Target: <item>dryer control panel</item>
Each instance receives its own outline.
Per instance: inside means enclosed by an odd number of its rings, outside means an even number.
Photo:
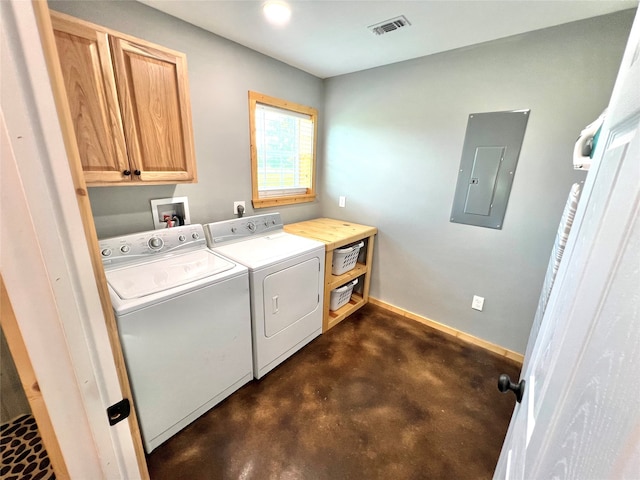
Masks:
[[[100,240],[99,244],[103,265],[137,260],[159,254],[202,248],[206,248],[206,241],[203,226],[199,224],[194,224],[165,229],[153,230]]]
[[[207,240],[210,247],[218,246],[225,243],[235,241],[246,240],[250,237],[263,235],[284,229],[280,213],[272,213],[239,218],[213,223],[205,224],[204,227]]]

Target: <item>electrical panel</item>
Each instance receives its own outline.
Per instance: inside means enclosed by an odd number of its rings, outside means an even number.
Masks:
[[[529,116],[530,110],[505,111],[504,112],[474,113],[469,116],[458,176],[456,190],[450,220],[453,222],[498,229],[502,228],[508,200]]]

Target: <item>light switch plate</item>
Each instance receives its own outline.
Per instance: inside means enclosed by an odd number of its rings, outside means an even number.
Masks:
[[[472,308],[481,311],[483,310],[484,298],[479,296],[474,295],[472,303]]]

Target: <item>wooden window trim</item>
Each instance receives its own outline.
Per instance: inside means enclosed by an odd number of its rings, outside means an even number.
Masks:
[[[261,208],[284,205],[312,202],[315,200],[316,196],[317,136],[317,120],[318,114],[317,109],[255,92],[249,91],[250,148],[251,156],[252,203],[254,208]],[[309,115],[313,123],[314,130],[311,187],[307,189],[306,193],[301,195],[286,195],[260,198],[258,188],[258,161],[256,141],[255,110],[257,104],[262,104],[298,113]]]

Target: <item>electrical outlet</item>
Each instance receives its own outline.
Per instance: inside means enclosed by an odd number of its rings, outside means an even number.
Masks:
[[[473,298],[471,308],[480,311],[483,311],[484,297],[474,295]]]
[[[346,197],[344,196],[340,196],[339,199],[339,207],[344,208],[346,204]]]
[[[233,208],[233,212],[234,214],[238,214],[238,206],[242,206],[245,210],[245,214],[246,212],[246,210],[245,201],[234,201]]]

